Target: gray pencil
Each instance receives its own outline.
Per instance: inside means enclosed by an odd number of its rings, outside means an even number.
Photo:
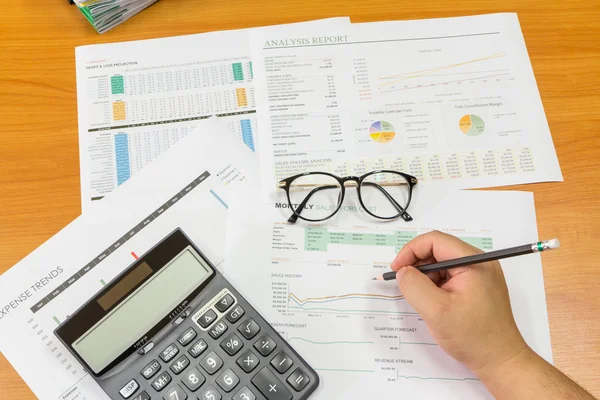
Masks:
[[[422,272],[431,272],[464,266],[490,261],[513,257],[533,253],[559,248],[560,244],[559,239],[553,239],[546,241],[542,241],[530,244],[474,255],[441,262],[423,265],[415,267]],[[396,271],[390,271],[372,279],[375,280],[386,281],[396,279]]]

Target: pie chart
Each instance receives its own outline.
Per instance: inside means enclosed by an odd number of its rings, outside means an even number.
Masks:
[[[381,143],[387,143],[391,142],[394,138],[396,134],[393,125],[385,121],[376,121],[370,126],[369,133],[371,138],[374,142]]]
[[[465,135],[470,136],[477,136],[481,135],[484,131],[485,125],[484,121],[478,115],[469,114],[462,117],[459,122],[459,128]]]

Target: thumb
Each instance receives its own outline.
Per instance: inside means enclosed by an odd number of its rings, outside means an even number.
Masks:
[[[443,290],[436,286],[434,282],[426,275],[411,266],[399,268],[396,276],[399,287],[406,300],[425,320],[430,320],[437,319],[446,307],[448,300],[448,294]]]

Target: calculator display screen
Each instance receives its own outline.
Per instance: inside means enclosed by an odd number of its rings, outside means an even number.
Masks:
[[[158,323],[210,276],[212,271],[197,257],[192,248],[187,248],[178,255],[145,282],[75,341],[72,346],[94,372],[98,374]],[[137,268],[143,268],[138,274],[144,274],[144,263]],[[106,298],[99,298],[100,302],[110,300]]]

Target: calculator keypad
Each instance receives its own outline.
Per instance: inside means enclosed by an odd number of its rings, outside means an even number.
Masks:
[[[289,370],[293,364],[292,360],[284,351],[281,351],[271,360],[270,364],[281,374],[283,374]]]
[[[234,333],[229,334],[221,343],[221,347],[231,356],[232,356],[239,352],[243,346],[243,341]]]
[[[204,306],[191,318],[193,326],[186,327],[176,336],[177,340],[171,343],[167,341],[155,351],[156,358],[146,364],[140,373],[152,388],[142,387],[133,379],[123,387],[122,397],[129,400],[257,400],[257,396],[269,400],[294,400],[293,391],[302,392],[311,382],[311,376],[305,373],[293,352],[288,351],[286,347],[279,349],[271,330],[261,326],[253,313],[248,314],[230,293],[223,291]]]
[[[176,345],[173,343],[166,348],[161,352],[160,357],[164,362],[168,362],[174,358],[179,352],[179,350]]]
[[[233,400],[256,400],[256,396],[255,395],[247,386],[244,386],[234,395]]]
[[[202,392],[198,398],[201,400],[221,400],[222,398],[221,394],[212,386],[210,386]]]
[[[293,396],[291,392],[285,386],[268,368],[263,368],[260,372],[253,377],[251,381],[268,400],[291,400]]]
[[[183,375],[183,381],[184,385],[191,391],[194,392],[203,385],[206,379],[202,373],[200,373],[198,369],[194,367]]]
[[[150,379],[161,369],[161,365],[156,359],[152,361],[147,365],[144,368],[141,372],[142,376],[146,379]]]
[[[172,379],[170,375],[165,371],[160,374],[152,383],[152,385],[156,391],[160,391],[164,389],[171,381]]]
[[[212,310],[209,310],[203,314],[199,317],[197,321],[200,325],[202,328],[206,328],[210,326],[216,319],[217,317],[216,313]]]
[[[142,391],[142,392],[135,396],[132,400],[152,400],[146,391]]]
[[[207,373],[211,375],[218,371],[223,364],[222,360],[214,351],[209,353],[206,357],[204,357],[200,363],[202,367]]]
[[[197,335],[196,331],[191,327],[190,327],[181,335],[179,336],[178,341],[184,347],[188,345],[191,341],[195,339]]]
[[[202,339],[200,339],[192,345],[188,350],[188,353],[194,358],[196,358],[204,352],[208,346],[206,342]]]
[[[267,356],[274,350],[276,346],[276,342],[267,334],[265,334],[261,336],[259,340],[255,342],[254,346],[263,356]]]
[[[139,387],[139,385],[135,379],[131,379],[119,392],[123,398],[127,399],[131,397],[137,390]]]
[[[220,312],[223,313],[226,311],[233,305],[234,301],[233,297],[229,294],[227,294],[215,304],[215,308]]]
[[[172,387],[168,389],[165,393],[163,397],[164,400],[186,400],[188,397],[186,392],[177,384],[176,384]]]
[[[222,321],[220,321],[212,327],[209,331],[210,336],[214,339],[218,339],[219,337],[223,335],[228,328],[226,324]]]
[[[247,340],[251,339],[257,335],[260,330],[260,326],[251,318],[247,318],[238,328],[238,330]]]
[[[239,377],[230,369],[226,369],[217,379],[216,381],[221,388],[228,393],[232,391],[236,387],[239,382]]]
[[[246,373],[250,373],[252,371],[257,367],[260,362],[260,360],[251,350],[247,350],[238,358],[236,362]]]
[[[245,313],[244,309],[240,306],[238,305],[232,309],[226,316],[227,320],[231,323],[233,324],[237,322]]]
[[[180,357],[170,365],[170,369],[177,375],[184,371],[190,363],[189,359],[184,355]]]

